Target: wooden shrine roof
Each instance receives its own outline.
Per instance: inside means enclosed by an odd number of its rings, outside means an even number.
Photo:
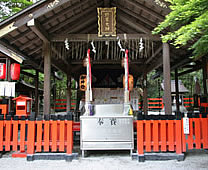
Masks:
[[[92,58],[93,66],[105,69],[109,64],[112,69],[120,66],[122,55],[119,51],[117,44],[118,38],[97,38],[98,31],[97,16],[97,7],[117,7],[116,17],[117,21],[117,35],[121,40],[125,47],[129,48],[130,54],[130,70],[138,76],[143,70],[145,64],[148,71],[161,67],[162,63],[162,44],[159,37],[151,35],[151,31],[161,22],[170,11],[167,2],[160,0],[167,7],[161,7],[153,0],[41,0],[0,23],[0,44],[12,50],[25,58],[24,63],[37,69],[43,70],[43,58],[42,53],[43,41],[51,42],[52,58],[52,65],[54,69],[59,69],[65,72],[70,66],[72,74],[80,73],[82,69],[82,60],[86,55],[86,51],[89,45],[89,42],[93,40],[95,44],[97,52]],[[189,53],[183,49],[176,49],[171,46],[171,66],[174,68],[189,62]],[[142,37],[146,47],[144,54],[138,54],[139,41]],[[68,37],[70,50],[66,51],[64,41]],[[103,65],[94,66],[101,63]]]

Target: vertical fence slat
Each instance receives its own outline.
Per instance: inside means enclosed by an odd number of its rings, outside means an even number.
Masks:
[[[182,126],[181,124],[182,128],[182,148],[183,152],[186,152],[186,134],[185,136],[184,132],[183,128],[184,130],[183,123],[183,118],[182,120]]]
[[[14,120],[13,122],[12,120],[13,126],[13,151],[17,151],[18,147],[17,149],[18,143],[18,120]]]
[[[6,120],[5,123],[6,123],[5,128],[6,133],[5,140],[5,151],[10,151],[10,147],[11,137],[11,127],[12,123],[11,125],[11,120]]]
[[[35,121],[31,120],[29,120],[28,123],[28,127],[27,131],[28,129],[27,137],[28,135],[27,149],[27,153],[30,154],[34,154],[35,144]]]
[[[193,141],[194,143],[193,136],[193,118],[189,118],[189,126],[190,130],[189,128],[189,133],[187,141],[188,145],[188,149],[193,149]]]
[[[144,153],[144,136],[143,136],[145,132],[144,131],[143,124],[143,120],[138,120],[137,123],[137,150],[139,155],[143,155]]]
[[[41,152],[42,150],[42,130],[43,132],[42,126],[42,122],[43,124],[42,120],[38,120],[37,122],[36,120],[37,126],[37,137],[36,148],[36,152]]]
[[[166,128],[166,120],[161,120],[161,151],[167,151],[167,143]]]
[[[3,140],[4,136],[3,135],[3,131],[4,121],[2,120],[0,120],[0,151],[3,151]]]
[[[168,120],[168,135],[169,147],[169,151],[174,151],[174,120]]]
[[[201,149],[201,134],[200,123],[200,119],[202,118],[194,118],[195,126],[195,146],[196,144],[195,148],[197,149]]]
[[[203,149],[208,149],[208,118],[202,118],[202,130],[203,144]]]
[[[66,121],[62,120],[60,122],[60,132],[59,130],[60,138],[59,147],[59,151],[63,152],[64,150],[64,141],[65,127],[65,122]]]
[[[48,120],[45,120],[44,123],[44,152],[48,152],[49,150],[49,128],[50,124]]]
[[[159,150],[159,140],[158,129],[159,131],[158,127],[158,123],[159,121],[158,120],[154,120],[153,123],[153,150],[156,152],[160,151]]]
[[[146,121],[145,122],[145,126],[146,124],[145,128],[146,146],[145,148],[146,152],[151,152],[151,122],[152,121],[148,120]]]
[[[67,120],[67,154],[72,154],[73,142],[73,131],[72,127],[73,125],[72,120]]]
[[[182,133],[181,120],[175,120],[176,124],[176,152],[177,154],[181,154],[182,152]]]
[[[57,120],[53,120],[55,121],[52,121],[52,152],[56,152],[57,150]]]
[[[20,152],[24,152],[25,150],[25,129],[26,125],[25,127],[26,120],[20,120]]]

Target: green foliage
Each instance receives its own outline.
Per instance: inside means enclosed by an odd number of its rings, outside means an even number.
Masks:
[[[27,7],[33,4],[32,0],[1,0],[0,5],[0,21],[7,18],[8,17],[12,15],[17,12],[18,12]]]
[[[161,23],[154,29],[153,34],[158,34],[168,28],[171,31],[166,33],[166,35],[162,35],[162,38],[163,42],[171,41],[171,43],[175,46],[179,48],[180,47],[188,44],[192,44],[191,45],[190,49],[194,49],[193,53],[195,57],[199,57],[204,55],[208,53],[208,0],[165,0],[171,3],[170,7],[172,11],[166,16],[165,20]]]

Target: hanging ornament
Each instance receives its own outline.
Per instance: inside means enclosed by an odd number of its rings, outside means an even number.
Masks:
[[[65,43],[65,47],[68,51],[69,49],[69,45],[68,38],[66,38],[64,42]]]
[[[121,51],[125,52],[125,50],[126,49],[122,48],[122,46],[119,38],[118,43],[118,45]]]
[[[139,52],[141,52],[144,48],[143,40],[144,39],[140,38],[139,47]]]
[[[95,53],[96,53],[96,49],[95,48],[93,40],[91,43],[92,47],[92,51]]]

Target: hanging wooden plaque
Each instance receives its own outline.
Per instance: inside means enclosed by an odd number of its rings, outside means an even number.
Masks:
[[[114,8],[97,8],[98,14],[98,37],[109,36],[116,36],[116,7],[112,7]]]

